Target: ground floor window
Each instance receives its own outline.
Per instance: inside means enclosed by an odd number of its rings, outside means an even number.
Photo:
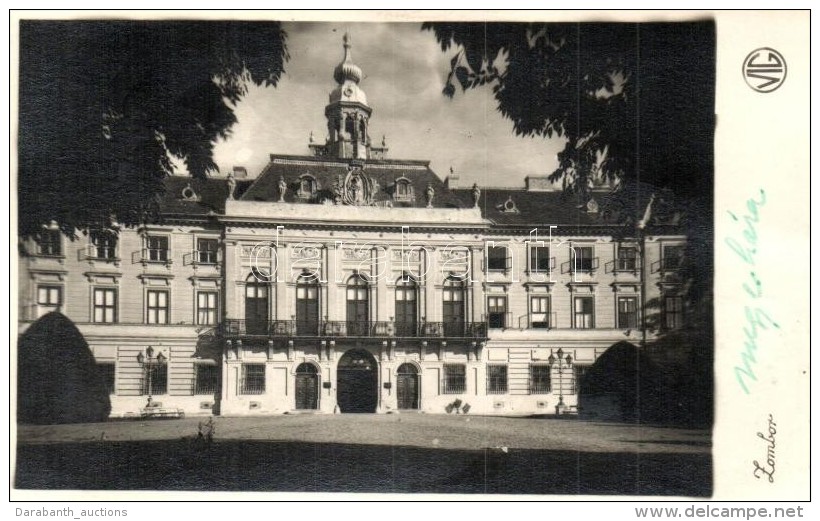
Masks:
[[[465,392],[466,388],[466,367],[462,364],[444,364],[443,371],[442,394],[456,394]]]
[[[114,362],[97,362],[97,370],[108,394],[112,395],[116,393],[115,384],[115,370],[116,366]]]
[[[574,372],[573,377],[571,394],[577,394],[580,392],[584,379],[590,368],[590,366],[586,365],[575,365],[573,368]]]
[[[37,315],[38,318],[52,311],[59,311],[60,309],[62,298],[62,288],[58,286],[38,286],[37,291],[37,304],[38,308]]]
[[[240,394],[247,395],[254,395],[263,394],[265,391],[265,364],[244,364],[242,367],[242,376],[240,388]]]
[[[618,297],[618,329],[637,328],[638,319],[637,314],[637,297]]]
[[[507,366],[505,365],[487,365],[487,394],[502,394],[506,393],[508,389]]]
[[[199,364],[195,365],[195,373],[196,371],[194,394],[199,395],[211,395],[217,393],[219,390],[219,385],[220,367],[216,365],[206,364]]]
[[[529,388],[530,394],[545,394],[551,392],[551,366],[546,364],[532,364],[530,367],[530,373]]]
[[[142,394],[151,396],[167,394],[168,370],[167,364],[153,364],[144,368],[143,390]]]

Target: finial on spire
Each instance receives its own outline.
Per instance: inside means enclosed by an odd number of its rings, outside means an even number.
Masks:
[[[334,79],[340,84],[344,83],[346,79],[358,83],[362,78],[362,72],[360,68],[352,62],[352,54],[350,50],[352,46],[349,32],[346,32],[343,38],[344,56],[343,61],[334,69]]]

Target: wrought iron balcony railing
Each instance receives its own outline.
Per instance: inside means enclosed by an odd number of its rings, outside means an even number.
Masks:
[[[350,321],[261,320],[226,319],[221,326],[222,333],[227,336],[307,337],[359,337],[382,338],[408,337],[425,338],[486,338],[488,325],[484,322],[464,322],[460,321],[442,322]]]

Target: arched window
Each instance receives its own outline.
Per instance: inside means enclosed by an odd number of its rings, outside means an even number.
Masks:
[[[355,123],[354,119],[350,114],[345,117],[345,130],[347,137],[351,139],[354,137],[355,129]]]
[[[312,274],[306,273],[299,276],[296,287],[296,325],[297,335],[317,335],[319,327],[319,288],[317,278]]]
[[[299,182],[299,188],[297,192],[297,197],[306,199],[310,198],[314,195],[318,188],[317,182],[315,178],[309,174],[305,174],[300,177]]]
[[[465,327],[466,304],[465,293],[465,280],[450,275],[444,282],[443,289],[443,312],[444,332],[445,336],[463,336]]]
[[[246,278],[245,293],[245,325],[247,334],[257,334],[262,335],[267,333],[267,327],[269,316],[269,287],[268,282],[258,277],[253,273]]]
[[[347,334],[353,336],[366,336],[369,330],[369,285],[366,279],[360,274],[355,274],[348,279],[346,292],[347,308]]]
[[[362,143],[366,143],[366,123],[364,119],[361,119],[359,123],[359,138]]]
[[[414,199],[414,191],[409,179],[403,177],[398,179],[397,179],[395,183],[393,196],[395,201],[400,202],[412,202]]]
[[[417,318],[418,290],[416,282],[413,278],[407,275],[404,275],[396,281],[395,300],[395,323],[397,336],[417,336]]]

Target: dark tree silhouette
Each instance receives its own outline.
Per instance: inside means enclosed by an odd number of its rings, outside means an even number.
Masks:
[[[18,195],[20,233],[25,236],[35,235],[42,225],[55,220],[66,233],[108,225],[112,215],[122,224],[134,225],[156,212],[157,195],[162,191],[162,179],[172,172],[171,155],[180,158],[194,177],[203,177],[215,166],[211,155],[216,138],[227,136],[236,119],[233,109],[249,83],[275,85],[282,74],[287,55],[284,32],[279,23],[162,21],[25,21],[20,22],[19,149]]]
[[[567,142],[558,156],[559,167],[551,173],[554,181],[563,181],[569,191],[584,192],[589,188],[592,177],[644,183],[685,196],[711,197],[714,120],[715,36],[714,22],[627,24],[623,23],[424,23],[421,29],[433,31],[443,51],[453,53],[443,94],[454,97],[457,84],[464,90],[491,85],[500,112],[513,123],[514,133],[524,136],[561,137]]]
[[[40,318],[18,340],[17,408],[17,420],[22,423],[47,424],[97,422],[107,420],[111,409],[109,395],[86,340],[70,319],[55,311]]]

